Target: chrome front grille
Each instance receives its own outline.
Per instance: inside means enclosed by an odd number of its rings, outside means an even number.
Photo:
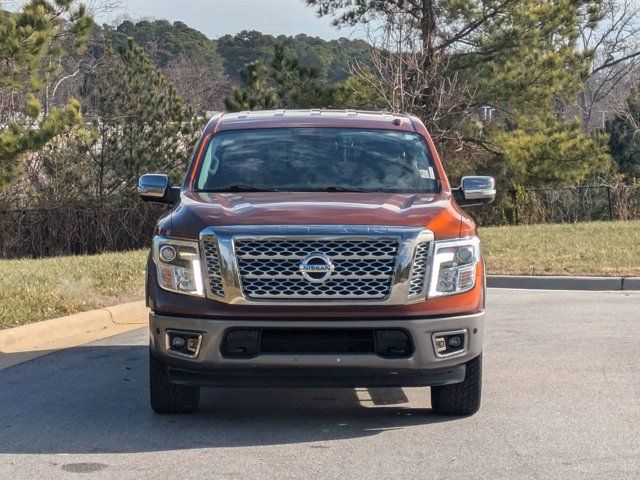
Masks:
[[[247,225],[207,227],[200,234],[207,296],[217,301],[238,305],[315,305],[319,303],[341,305],[397,305],[417,302],[426,299],[426,284],[433,232],[419,227],[347,225]],[[414,266],[414,259],[419,263]]]
[[[212,294],[219,297],[224,297],[224,291],[220,267],[217,242],[213,239],[203,242],[206,264],[207,277],[209,282],[209,288]]]
[[[269,239],[270,240],[240,239],[234,242],[235,252],[243,294],[246,298],[262,300],[283,300],[354,299],[370,300],[383,299],[389,296],[398,252],[398,239],[345,240]],[[322,283],[314,283],[303,277],[300,267],[305,257],[313,254],[325,254],[333,263],[334,269],[329,279]]]
[[[413,269],[411,279],[409,290],[409,298],[413,298],[416,297],[422,293],[426,284],[426,276],[428,265],[430,247],[430,243],[425,242],[420,244],[416,247],[416,251],[414,259]]]
[[[266,276],[271,276],[272,278],[289,279],[298,278],[299,274],[300,260],[282,259],[251,259],[245,256],[240,263],[240,274],[246,279],[255,279]],[[336,269],[332,278],[348,278],[353,279],[366,277],[384,279],[393,273],[393,269],[395,258],[390,258],[383,260],[346,259],[336,262]]]

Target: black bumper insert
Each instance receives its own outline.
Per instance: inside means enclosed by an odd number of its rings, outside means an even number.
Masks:
[[[225,357],[248,358],[263,354],[363,354],[369,353],[391,358],[405,358],[411,356],[414,350],[409,333],[400,329],[346,329],[290,328],[244,328],[228,330],[221,345],[221,352]]]

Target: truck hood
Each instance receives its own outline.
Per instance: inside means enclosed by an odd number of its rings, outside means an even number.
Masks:
[[[435,194],[355,193],[347,192],[333,193],[317,192],[271,192],[225,193],[182,192],[180,202],[171,215],[169,224],[160,226],[161,233],[184,238],[197,238],[200,231],[210,226],[255,225],[373,225],[425,227],[435,232],[437,238],[454,238],[460,235],[461,214],[458,208],[453,205],[450,194],[446,192]]]

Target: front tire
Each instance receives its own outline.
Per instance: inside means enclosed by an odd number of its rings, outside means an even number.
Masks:
[[[198,410],[199,404],[200,388],[198,387],[173,384],[169,381],[167,369],[167,365],[163,362],[155,357],[150,350],[149,355],[150,404],[154,412],[160,414],[183,414],[194,413]]]
[[[466,370],[464,382],[450,385],[431,387],[431,398],[432,408],[435,413],[440,415],[461,416],[469,416],[474,414],[479,410],[481,403],[482,371],[482,354],[466,363]]]

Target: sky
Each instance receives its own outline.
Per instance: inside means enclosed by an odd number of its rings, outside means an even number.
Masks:
[[[244,30],[255,30],[268,34],[277,35],[281,34],[292,35],[303,33],[329,40],[344,37],[350,38],[361,37],[351,28],[338,29],[332,26],[329,18],[318,18],[313,8],[307,7],[303,0],[116,0],[120,7],[98,14],[96,20],[100,23],[111,23],[121,21],[126,15],[133,21],[144,18],[151,19],[165,19],[171,21],[180,21],[202,32],[210,38],[216,38],[226,34],[234,34]],[[94,0],[86,3],[97,5],[104,5],[106,1]]]

